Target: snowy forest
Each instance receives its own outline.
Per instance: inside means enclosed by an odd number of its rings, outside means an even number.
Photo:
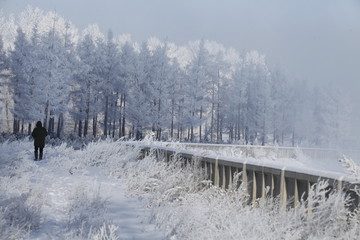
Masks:
[[[37,121],[41,120],[54,138],[72,134],[83,137],[143,138],[146,132],[153,131],[157,140],[172,140],[217,143],[225,142],[247,144],[332,147],[349,144],[351,104],[341,89],[328,85],[315,86],[309,81],[288,77],[280,67],[272,69],[267,62],[265,55],[255,50],[243,52],[206,39],[196,40],[180,46],[166,40],[162,41],[154,37],[140,43],[133,41],[128,34],[115,36],[110,30],[105,36],[95,24],[81,30],[56,13],[29,7],[17,16],[5,16],[0,14],[0,114],[0,131],[7,132],[29,134]]]

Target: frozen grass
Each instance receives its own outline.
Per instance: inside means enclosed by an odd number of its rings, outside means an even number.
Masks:
[[[102,199],[99,191],[92,192],[87,186],[83,185],[78,185],[74,190],[69,197],[68,213],[69,217],[68,227],[79,237],[87,237],[92,232],[98,232],[104,225],[107,226],[106,219],[106,210],[107,204],[106,200]]]
[[[41,189],[32,188],[29,182],[29,172],[32,169],[31,164],[22,161],[23,156],[26,155],[26,151],[22,149],[29,144],[22,142],[14,142],[12,143],[6,142],[0,145],[0,198],[0,230],[2,239],[20,239],[28,235],[29,232],[35,230],[39,227],[41,218],[41,211],[43,203],[44,195]],[[17,154],[13,154],[15,151]]]
[[[119,184],[126,184],[129,195],[141,197],[143,205],[151,210],[151,215],[146,221],[154,223],[164,234],[164,239],[357,239],[360,234],[360,216],[357,210],[350,212],[346,206],[351,199],[337,192],[328,193],[327,182],[320,182],[312,188],[307,201],[302,201],[297,208],[281,212],[277,199],[259,200],[248,206],[248,196],[234,185],[226,191],[211,185],[205,178],[204,172],[199,166],[197,159],[190,164],[184,165],[182,159],[176,158],[169,163],[155,158],[156,151],[139,161],[141,143],[127,146],[127,142],[104,140],[97,142],[92,142],[78,151],[66,144],[46,148],[45,162],[48,173],[61,176],[81,176],[89,174],[87,167],[104,169]],[[33,174],[37,171],[38,165],[31,161],[32,151],[31,141],[5,142],[0,145],[0,170],[0,232],[8,239],[26,238],[30,232],[36,231],[42,223],[42,207],[48,200],[47,192],[33,182]],[[64,193],[67,203],[64,210],[67,217],[67,227],[62,234],[69,239],[122,239],[118,229],[107,217],[108,200],[100,195],[99,187],[93,184],[75,183],[70,193]],[[354,175],[358,174],[358,166],[349,159],[343,158],[343,164]]]
[[[302,202],[298,208],[287,211],[280,211],[277,199],[260,200],[251,206],[247,204],[248,196],[241,191],[241,187],[232,186],[231,190],[225,191],[206,182],[202,171],[196,163],[181,168],[180,159],[169,164],[154,161],[154,156],[150,155],[127,169],[130,173],[126,175],[130,192],[137,194],[148,194],[147,206],[153,209],[153,221],[164,230],[168,239],[357,239],[360,233],[357,213],[351,213],[346,206],[350,200],[342,194],[335,192],[329,193],[327,182],[321,182],[313,187],[308,200]]]

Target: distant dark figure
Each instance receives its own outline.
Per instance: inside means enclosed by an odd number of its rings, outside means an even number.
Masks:
[[[38,153],[39,149],[40,151],[39,159],[42,160],[43,156],[43,149],[45,146],[45,138],[48,134],[47,130],[43,127],[41,121],[36,122],[36,126],[33,131],[32,134],[33,139],[34,137],[34,141],[35,153],[34,151],[35,159],[33,160],[37,161],[38,159]]]

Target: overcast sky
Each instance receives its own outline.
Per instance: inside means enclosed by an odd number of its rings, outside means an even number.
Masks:
[[[133,40],[142,41],[153,36],[162,40],[166,39],[181,45],[189,41],[203,38],[216,41],[228,47],[233,47],[240,51],[256,49],[265,54],[270,66],[278,66],[290,77],[305,79],[311,82],[329,82],[347,85],[350,94],[354,97],[360,89],[360,0],[207,0],[58,0],[0,0],[0,5],[5,14],[21,12],[28,5],[40,8],[47,11],[54,10],[60,15],[74,23],[81,30],[89,24],[97,23],[105,34],[109,28],[118,34],[130,33]]]

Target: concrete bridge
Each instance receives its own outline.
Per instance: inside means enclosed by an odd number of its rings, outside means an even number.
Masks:
[[[329,190],[335,190],[342,191],[351,196],[352,200],[351,208],[355,208],[359,203],[359,196],[352,191],[356,185],[360,187],[360,183],[342,173],[317,170],[307,171],[291,167],[283,167],[268,162],[260,163],[244,158],[235,159],[231,157],[207,154],[205,154],[200,150],[208,150],[217,151],[221,149],[231,148],[241,150],[244,156],[254,157],[256,155],[255,150],[260,148],[266,154],[275,153],[276,157],[285,157],[292,158],[297,149],[293,148],[276,148],[257,146],[218,145],[204,144],[179,144],[175,148],[162,144],[162,146],[142,146],[144,153],[155,151],[159,159],[163,158],[170,162],[175,156],[180,156],[184,161],[184,163],[193,161],[195,159],[199,160],[206,173],[208,180],[211,180],[213,184],[226,190],[230,184],[233,184],[235,174],[242,172],[241,179],[238,179],[237,186],[243,185],[244,190],[249,196],[250,203],[262,198],[271,197],[279,197],[280,201],[280,207],[284,210],[289,207],[296,207],[302,198],[307,199],[308,194],[312,186],[320,180],[327,180],[329,185]],[[332,158],[337,156],[337,152],[332,150],[316,149],[302,149],[300,150],[312,158],[323,159]]]

